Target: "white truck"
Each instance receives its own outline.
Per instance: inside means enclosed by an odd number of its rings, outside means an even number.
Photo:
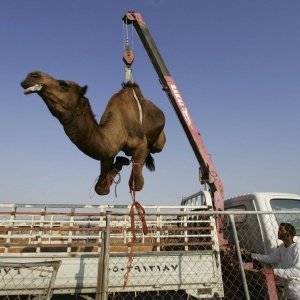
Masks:
[[[142,221],[136,217],[132,228],[131,206],[121,205],[102,206],[90,205],[21,204],[0,204],[0,296],[15,295],[25,292],[33,296],[43,295],[46,286],[43,262],[60,262],[55,281],[52,286],[53,297],[72,295],[95,300],[103,279],[101,278],[106,271],[107,285],[103,286],[106,295],[133,293],[138,300],[151,295],[157,299],[213,299],[238,299],[228,295],[232,282],[240,282],[239,278],[231,278],[231,282],[226,282],[226,272],[231,275],[239,270],[239,263],[236,257],[233,264],[232,255],[225,254],[219,244],[216,220],[223,216],[224,235],[230,245],[236,244],[231,223],[225,220],[226,212],[216,213],[213,209],[212,199],[208,191],[201,191],[183,199],[180,206],[144,206],[148,233],[144,233]],[[279,245],[276,234],[279,223],[289,221],[296,227],[299,236],[300,222],[300,195],[276,193],[252,193],[225,200],[225,211],[233,213],[239,241],[239,246],[262,253],[268,253]],[[35,279],[28,269],[22,269],[25,263],[41,263],[42,272]],[[107,258],[109,264],[105,267],[103,260],[103,253],[106,246],[104,232],[109,232],[109,240]],[[281,211],[290,211],[289,215],[277,213]],[[7,267],[8,263],[14,263],[16,267]],[[234,294],[242,293],[240,287]],[[133,231],[136,237],[133,243]],[[127,271],[130,263],[130,272]]]
[[[229,213],[218,216],[223,219],[221,228],[225,238],[228,240],[228,251],[221,254],[223,282],[225,289],[225,299],[268,299],[272,300],[285,299],[283,290],[283,286],[279,278],[275,278],[273,274],[265,275],[260,274],[259,269],[264,268],[263,264],[248,259],[240,254],[240,249],[244,248],[256,253],[267,254],[272,252],[282,243],[277,234],[280,223],[290,222],[296,229],[296,234],[293,241],[300,242],[300,195],[284,193],[268,192],[257,192],[236,196],[225,200],[224,205],[224,210]],[[199,204],[199,192],[188,197],[182,199],[181,204],[188,205]],[[240,279],[240,270],[243,269],[242,273],[245,277]],[[244,284],[242,288],[242,280]],[[232,252],[233,256],[229,254]]]
[[[225,200],[224,205],[226,211],[238,211],[242,213],[235,216],[238,237],[240,242],[240,247],[258,252],[259,253],[270,253],[282,243],[282,241],[278,240],[277,234],[278,228],[280,223],[287,222],[292,223],[296,230],[295,241],[300,241],[300,196],[293,194],[264,192],[251,193],[238,196]],[[230,234],[226,236],[234,244],[232,232],[230,229]],[[259,214],[243,214],[243,212],[259,212]],[[281,214],[275,212],[290,212],[287,214]],[[270,212],[274,212],[274,214],[270,214]]]
[[[47,290],[43,262],[61,261],[55,280],[52,285],[52,294],[57,295],[93,295],[88,299],[92,299],[100,293],[104,293],[105,297],[119,293],[140,293],[155,294],[176,291],[197,299],[222,297],[224,293],[219,248],[215,220],[212,215],[199,216],[194,210],[209,212],[209,207],[205,205],[191,206],[144,206],[146,214],[147,235],[143,231],[143,222],[138,218],[132,219],[129,206],[111,206],[35,204],[0,204],[0,296],[27,294],[36,296],[41,295]],[[34,278],[30,268],[25,268],[25,263],[40,263],[42,271]],[[99,291],[102,281],[101,276],[106,278],[103,288],[106,291]],[[104,254],[108,262],[105,267]],[[201,193],[201,197],[205,197],[207,193]],[[104,232],[108,233],[109,237],[103,236]],[[14,266],[6,265],[13,262]],[[173,297],[164,299],[177,299]],[[104,248],[108,248],[107,254]]]

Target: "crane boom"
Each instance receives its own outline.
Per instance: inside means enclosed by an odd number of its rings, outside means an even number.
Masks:
[[[200,183],[208,183],[213,199],[214,210],[224,210],[224,194],[223,185],[214,166],[210,156],[207,151],[202,139],[180,93],[177,85],[171,76],[157,47],[140,13],[128,11],[123,18],[124,23],[133,25],[150,59],[159,78],[160,82],[170,101],[175,111],[186,134],[200,166]]]

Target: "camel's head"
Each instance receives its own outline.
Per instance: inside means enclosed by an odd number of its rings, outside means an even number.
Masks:
[[[76,113],[77,108],[79,107],[81,98],[84,96],[87,90],[87,86],[81,87],[75,82],[62,80],[57,80],[50,76],[42,72],[38,71],[34,71],[29,73],[24,81],[21,82],[21,85],[24,89],[24,94],[36,93],[42,98],[48,107],[50,111],[55,117],[60,118],[67,115]]]

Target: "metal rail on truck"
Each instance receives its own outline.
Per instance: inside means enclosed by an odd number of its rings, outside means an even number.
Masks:
[[[171,76],[157,47],[145,22],[140,13],[128,11],[123,18],[124,23],[133,25],[150,59],[159,78],[160,82],[170,101],[176,113],[200,165],[200,182],[208,184],[212,195],[214,210],[224,210],[224,190],[223,185],[214,166],[210,156],[207,151],[205,145],[197,128],[179,91],[179,89],[174,80]],[[217,225],[219,236],[219,240],[221,245],[228,243],[224,239],[221,230],[221,221],[220,217],[217,221]]]
[[[131,248],[132,230],[130,212],[131,206],[123,205],[92,205],[0,204],[0,264],[8,262],[15,263],[21,261],[27,263],[41,261],[58,260],[62,261],[55,282],[54,293],[58,294],[85,293],[95,293],[97,285],[97,266],[102,247],[105,248],[102,234],[106,229],[107,214],[110,214],[109,247],[109,267],[108,272],[109,280],[108,293],[124,292],[123,285]],[[215,220],[206,202],[199,205],[183,206],[143,206],[147,212],[148,235],[143,234],[141,221],[137,217],[134,222],[136,240],[133,247],[134,253],[134,260],[126,288],[126,292],[178,290],[184,290],[191,296],[210,298],[216,293],[223,295],[223,287],[218,239],[216,232]],[[15,293],[16,285],[11,282],[6,287],[11,293]],[[24,288],[19,284],[18,289]]]
[[[62,252],[66,253],[79,252],[100,252],[102,241],[102,234],[106,226],[106,211],[112,211],[110,242],[112,251],[127,252],[131,244],[132,232],[130,212],[131,206],[123,205],[100,206],[86,205],[44,205],[0,204],[0,253],[21,253]],[[199,205],[187,206],[144,206],[147,212],[147,220],[148,234],[144,236],[140,219],[135,219],[135,232],[137,239],[135,245],[135,250],[148,251],[167,251],[174,246],[184,251],[199,246],[211,246],[216,244],[214,234],[215,227],[213,217],[208,221],[204,218],[196,223],[188,216],[193,214],[192,210],[209,210],[208,205]],[[210,237],[209,241],[200,241],[204,237]],[[203,231],[202,235],[196,234],[197,230]]]

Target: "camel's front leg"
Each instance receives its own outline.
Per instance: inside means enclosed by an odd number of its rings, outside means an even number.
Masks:
[[[95,186],[95,190],[98,195],[105,195],[109,194],[111,184],[112,184],[115,177],[121,170],[124,165],[129,165],[130,161],[125,157],[118,156],[116,159],[115,163],[113,163],[113,159],[105,160],[106,161],[101,161],[101,173],[97,182]]]
[[[130,190],[141,191],[144,185],[144,180],[142,172],[143,166],[145,163],[146,159],[150,152],[149,151],[145,145],[140,145],[140,146],[136,148],[133,152],[132,156],[133,162],[133,166],[130,178],[129,180],[129,184]]]
[[[95,190],[98,195],[105,195],[109,194],[110,190],[110,187],[113,181],[113,178],[112,178],[108,175],[112,168],[114,158],[111,159],[103,160],[100,162],[101,166],[101,173],[97,182],[95,186]]]

